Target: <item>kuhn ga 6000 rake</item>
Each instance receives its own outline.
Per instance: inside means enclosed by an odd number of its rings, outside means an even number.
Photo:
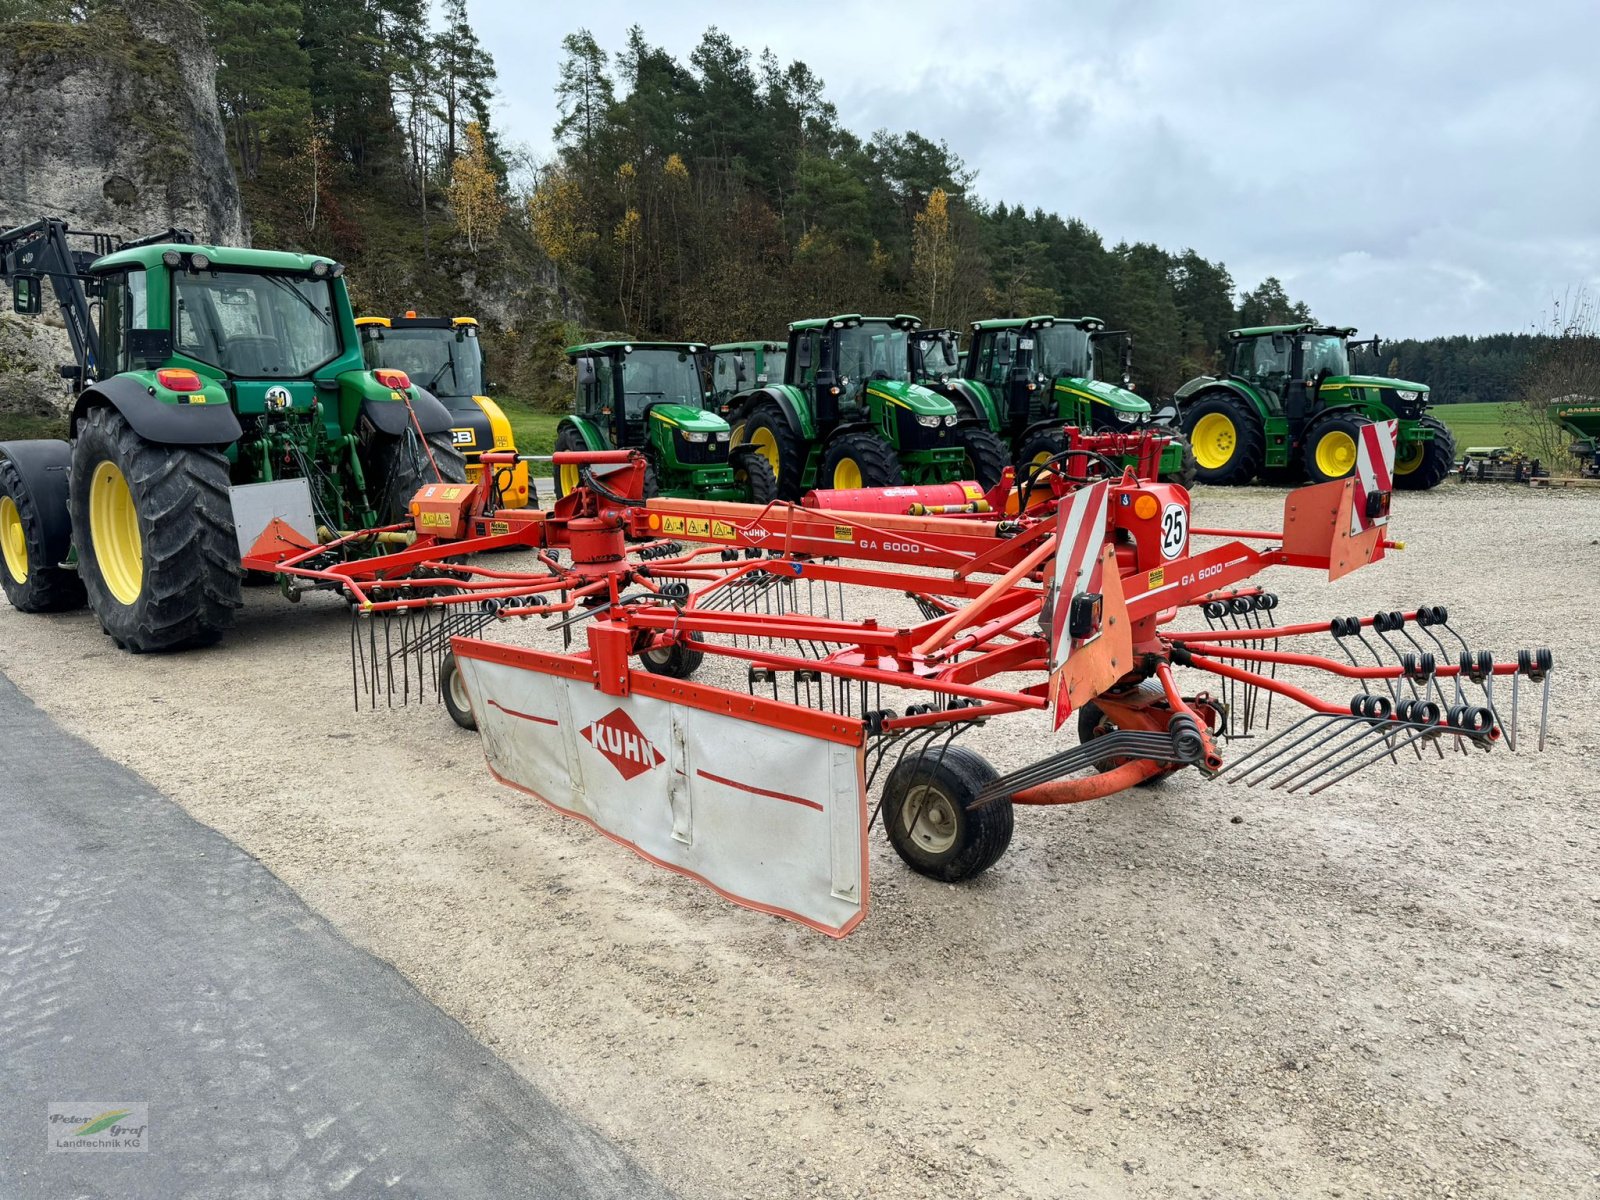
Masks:
[[[1112,462],[1130,435],[1071,436],[1067,452],[983,497],[976,488],[811,494],[799,507],[641,499],[644,461],[628,452],[558,455],[583,481],[550,512],[492,509],[491,488],[424,488],[412,510],[419,539],[405,552],[336,565],[306,560],[286,567],[305,586],[337,584],[353,599],[358,700],[438,684],[458,721],[479,729],[492,773],[665,866],[696,878],[737,902],[843,936],[865,915],[868,897],[866,834],[880,814],[893,847],[914,870],[947,882],[974,877],[1000,859],[1012,835],[1014,807],[1094,800],[1187,767],[1249,785],[1315,793],[1368,766],[1516,742],[1517,711],[1537,704],[1543,746],[1552,658],[1538,649],[1502,662],[1462,640],[1441,606],[1292,625],[1276,624],[1277,597],[1243,582],[1271,566],[1311,567],[1336,578],[1385,555],[1394,431],[1377,425],[1363,442],[1357,476],[1288,493],[1281,532],[1192,527],[1188,492]],[[1050,715],[1040,734],[1075,717],[1079,741],[1002,774],[972,748],[974,729],[1033,710]],[[530,649],[472,636],[518,617],[557,622],[562,650]],[[1269,721],[1274,700],[1306,711],[1226,764],[1218,745]],[[467,555],[517,545],[535,549],[537,569],[491,570]],[[1329,701],[1289,678],[1327,678],[1346,698]],[[1337,657],[1288,649],[1319,637],[1332,640]],[[1135,434],[1133,446],[1153,465],[1161,439]]]

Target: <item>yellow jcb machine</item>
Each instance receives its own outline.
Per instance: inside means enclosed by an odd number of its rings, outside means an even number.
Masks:
[[[466,459],[469,481],[476,482],[481,476],[480,455],[486,450],[515,450],[512,428],[502,409],[485,394],[483,356],[478,335],[478,321],[469,317],[423,317],[409,310],[400,317],[358,317],[366,364],[370,369],[385,368],[403,370],[411,380],[442,402],[452,415],[452,439]],[[525,507],[531,500],[527,463],[519,462],[510,476],[499,481],[506,507]]]

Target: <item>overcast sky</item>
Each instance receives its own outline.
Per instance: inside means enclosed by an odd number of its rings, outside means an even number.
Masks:
[[[706,26],[714,23],[739,44],[806,62],[823,78],[844,125],[865,138],[879,127],[942,139],[977,172],[977,195],[1081,217],[1108,241],[1146,241],[1224,261],[1241,289],[1273,273],[1319,317],[1390,337],[1528,330],[1542,321],[1552,299],[1575,285],[1600,290],[1600,2],[1557,0],[1268,6],[1173,0],[1088,4],[1006,0],[799,4],[744,0],[737,4],[587,0],[583,5],[530,5],[521,0],[469,0],[469,11],[501,74],[495,115],[504,134],[548,158],[561,37],[582,25],[613,53],[633,23],[684,62]]]

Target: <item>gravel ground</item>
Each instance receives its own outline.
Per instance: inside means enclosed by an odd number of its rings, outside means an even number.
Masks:
[[[518,1069],[688,1197],[890,1197],[1593,1196],[1600,1192],[1600,1121],[1594,1104],[1600,1005],[1600,824],[1590,807],[1599,687],[1590,625],[1600,582],[1600,493],[1447,486],[1398,501],[1395,531],[1412,549],[1331,585],[1305,570],[1267,574],[1289,621],[1443,602],[1475,647],[1553,646],[1557,656],[1555,716],[1547,753],[1474,755],[1368,772],[1314,798],[1243,790],[1187,773],[1158,787],[1064,810],[1022,810],[1010,853],[972,885],[946,886],[910,874],[875,835],[872,915],[843,943],[730,905],[487,779],[474,737],[455,729],[441,709],[352,712],[344,609],[325,596],[295,606],[255,589],[236,633],[216,651],[140,658],[116,652],[85,613],[47,619],[0,611],[0,668],[56,717],[247,849],[364,947],[390,962]],[[1199,524],[1276,525],[1281,492],[1199,490]],[[1042,722],[990,724],[982,746],[1004,768],[1038,756]]]

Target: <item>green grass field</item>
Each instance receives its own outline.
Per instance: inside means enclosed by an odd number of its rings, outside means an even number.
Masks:
[[[551,455],[561,414],[539,411],[510,399],[503,399],[498,402],[512,426],[518,454]],[[534,463],[529,465],[533,475],[548,476],[553,474],[549,463]]]
[[[1470,446],[1500,446],[1512,444],[1516,440],[1510,431],[1518,405],[1514,403],[1487,402],[1437,405],[1429,410],[1447,425],[1455,436],[1458,454]]]

